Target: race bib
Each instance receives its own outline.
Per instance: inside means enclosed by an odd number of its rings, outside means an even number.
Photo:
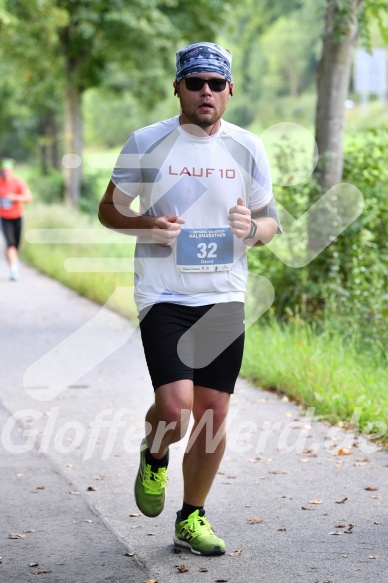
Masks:
[[[11,201],[5,198],[1,197],[0,200],[0,208],[6,209],[10,209],[12,207],[13,203],[13,201]]]
[[[224,228],[186,229],[182,229],[177,241],[177,252],[176,256],[177,270],[184,272],[204,272],[227,271],[232,269],[233,263],[233,235],[229,226]]]

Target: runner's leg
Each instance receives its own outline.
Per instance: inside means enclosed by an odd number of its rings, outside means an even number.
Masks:
[[[225,427],[230,397],[229,393],[224,392],[199,386],[195,386],[193,413],[194,419],[194,424],[183,461],[184,493],[184,502],[193,506],[204,506],[206,498],[210,490],[225,450],[226,438]]]
[[[148,446],[152,455],[155,459],[159,459],[163,458],[167,451],[168,446],[182,439],[186,432],[189,424],[191,411],[193,406],[193,382],[187,379],[177,381],[158,387],[155,392],[155,401],[148,411],[146,417],[146,430]]]

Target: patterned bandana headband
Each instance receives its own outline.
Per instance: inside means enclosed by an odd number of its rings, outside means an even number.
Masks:
[[[231,71],[232,57],[231,53],[227,50],[216,44],[208,42],[201,42],[192,45],[186,46],[176,54],[176,83],[180,81],[184,78],[196,73],[207,72],[217,73],[230,82],[232,81]]]

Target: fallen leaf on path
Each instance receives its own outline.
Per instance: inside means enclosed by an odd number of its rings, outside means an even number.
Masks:
[[[280,470],[273,470],[269,471],[270,474],[274,474],[276,475],[278,474],[281,475],[290,473],[288,471]]]
[[[337,451],[337,455],[351,455],[352,453],[352,451],[351,450],[346,448],[340,447]]]
[[[39,575],[41,574],[45,574],[50,573],[53,571],[42,569],[37,569],[39,570],[35,571],[35,574]]]
[[[299,461],[299,463],[308,463],[312,460],[305,458],[301,458],[297,461]]]
[[[319,499],[317,500],[315,500],[309,501],[309,504],[320,505],[318,504],[323,504],[323,501]]]
[[[337,504],[341,504],[345,503],[348,499],[349,498],[345,497],[341,499],[336,501],[335,503]]]
[[[34,563],[29,563],[29,567],[38,567],[38,562],[32,562]]]
[[[44,490],[45,488],[45,486],[37,486],[36,489],[39,490]]]
[[[331,531],[333,532],[329,532],[329,535],[339,536],[342,535],[342,532],[336,531]]]
[[[240,556],[242,554],[243,550],[244,549],[237,549],[231,553],[229,553],[229,556]]]
[[[264,521],[264,519],[254,518],[256,517],[249,519],[248,518],[248,522],[253,525],[253,524],[257,524],[265,522]]]
[[[10,535],[9,533],[9,538],[12,539],[21,539],[26,538],[26,534],[12,533]]]
[[[301,506],[302,510],[311,511],[315,510],[315,508],[311,508],[302,506],[302,508]]]
[[[376,487],[368,486],[370,487],[366,487],[365,490],[368,491],[378,491],[379,489],[380,488]]]
[[[377,559],[380,557],[377,555],[371,555],[367,558],[372,559]]]
[[[141,515],[141,513],[132,513],[128,516],[131,517],[140,517]]]
[[[80,495],[80,492],[78,491],[70,491],[69,494],[74,495]]]
[[[156,580],[149,580],[151,579],[147,580],[146,579],[145,583],[158,583],[158,581]]]
[[[229,579],[216,579],[216,581],[215,579],[216,583],[228,583]]]
[[[276,530],[279,532],[286,532],[287,529],[285,528],[280,528]]]
[[[135,552],[131,552],[129,551],[124,554],[125,556],[132,557],[136,555],[136,553]]]
[[[361,458],[358,458],[354,464],[356,467],[360,467],[365,465],[370,462],[369,458],[365,457]]]
[[[87,491],[94,492],[98,491],[98,489],[96,487],[92,486],[88,486],[87,489]]]
[[[188,572],[189,571],[189,567],[188,569],[185,565],[175,565],[178,571],[182,573]]]
[[[104,475],[99,475],[95,478],[98,482],[99,481],[105,480],[106,476]]]
[[[201,567],[199,570],[199,572],[208,572],[208,569],[205,567]]]
[[[349,524],[347,530],[343,532],[345,532],[347,534],[352,534],[353,532],[353,530],[355,526],[354,524]]]

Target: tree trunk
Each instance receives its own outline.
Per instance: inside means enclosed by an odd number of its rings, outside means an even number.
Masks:
[[[82,168],[83,130],[81,107],[82,94],[79,88],[73,84],[68,80],[65,99],[65,156],[63,161],[65,173],[65,202],[74,206],[78,204],[81,194]]]
[[[59,171],[62,171],[62,166],[60,152],[60,147],[58,126],[56,116],[57,115],[53,115],[50,120],[49,130],[50,140],[51,138],[50,158],[52,167]]]
[[[56,112],[51,110],[46,110],[42,115],[42,119],[39,126],[40,159],[42,172],[46,175],[52,167],[59,171],[63,170],[60,156],[59,135],[56,117]]]
[[[317,167],[316,174],[319,184],[325,191],[341,181],[343,170],[343,144],[345,113],[345,103],[348,93],[353,52],[357,39],[357,26],[359,13],[363,0],[349,0],[349,11],[341,14],[338,7],[338,1],[328,0],[325,21],[325,28],[322,55],[318,70],[317,88],[318,94],[316,113],[316,140],[320,157],[320,162]]]

